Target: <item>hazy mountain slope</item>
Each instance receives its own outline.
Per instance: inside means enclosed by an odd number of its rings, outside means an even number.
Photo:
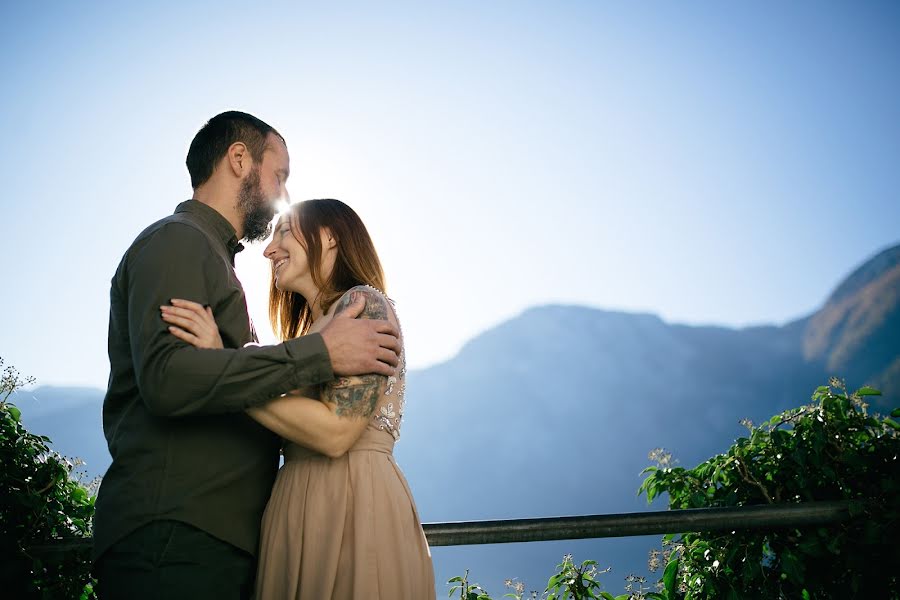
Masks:
[[[832,295],[821,310],[811,317],[804,335],[804,359],[817,363],[832,373],[839,373],[851,381],[864,381],[882,389],[887,397],[895,396],[900,390],[900,364],[897,360],[896,350],[900,336],[900,245],[882,252],[855,271]],[[882,408],[889,408],[887,404],[879,403]]]

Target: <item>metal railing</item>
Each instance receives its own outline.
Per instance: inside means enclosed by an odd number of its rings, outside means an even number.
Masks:
[[[753,506],[672,510],[653,512],[524,519],[439,523],[422,524],[430,546],[446,546],[632,536],[707,531],[726,531],[816,526],[837,523],[851,519],[848,503],[841,501],[818,501],[806,503],[758,505]]]
[[[449,546],[634,536],[690,532],[755,530],[818,526],[840,523],[851,519],[849,503],[845,501],[816,501],[802,503],[757,505],[739,507],[705,508],[617,514],[458,522],[424,523],[423,528],[430,546]],[[64,540],[29,547],[31,553],[44,555],[89,550],[92,542],[90,538]]]

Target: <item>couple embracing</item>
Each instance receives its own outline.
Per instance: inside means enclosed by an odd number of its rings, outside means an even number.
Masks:
[[[273,264],[268,313],[282,344],[260,347],[248,313],[243,289],[234,272],[234,255],[243,249],[241,242],[268,239],[277,201],[285,197],[290,165],[286,142],[275,129],[247,113],[227,112],[210,119],[192,140],[186,161],[194,193],[169,216],[144,229],[125,253],[112,280],[110,296],[109,353],[111,372],[103,409],[103,426],[112,461],[99,490],[94,526],[94,567],[101,599],[344,599],[421,600],[435,597],[431,557],[408,485],[391,454],[400,432],[406,370],[401,327],[385,289],[382,268],[370,236],[356,213],[339,200],[312,200],[291,205],[279,218],[263,253]]]

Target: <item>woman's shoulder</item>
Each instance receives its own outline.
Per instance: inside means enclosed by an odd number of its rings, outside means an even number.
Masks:
[[[381,291],[369,285],[359,285],[347,290],[334,305],[333,316],[336,316],[351,305],[356,298],[362,296],[365,301],[365,306],[362,311],[356,318],[361,319],[384,320],[389,322],[401,331],[401,340],[402,336],[401,324],[396,312],[394,301]]]
[[[336,303],[334,314],[337,315],[348,307],[358,298],[361,296],[365,299],[365,307],[358,318],[390,320],[393,312],[393,301],[385,294],[373,286],[367,285],[357,285],[347,290]]]

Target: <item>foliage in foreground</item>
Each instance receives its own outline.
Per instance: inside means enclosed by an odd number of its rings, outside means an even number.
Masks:
[[[836,525],[775,530],[689,533],[668,535],[663,538],[664,551],[651,550],[649,564],[654,571],[664,566],[662,578],[651,591],[642,577],[628,576],[626,594],[615,596],[600,589],[595,562],[587,561],[577,568],[568,554],[542,593],[534,591],[525,597],[523,583],[506,580],[513,592],[505,595],[516,599],[695,600],[766,598],[777,599],[900,598],[900,583],[895,566],[900,564],[898,537],[900,442],[899,408],[886,418],[868,414],[866,398],[880,393],[866,386],[849,395],[842,381],[835,379],[815,391],[810,404],[778,414],[759,427],[744,419],[750,435],[738,439],[724,454],[718,455],[692,469],[673,467],[671,454],[657,448],[649,456],[659,464],[644,471],[649,474],[639,489],[651,500],[668,493],[670,509],[702,508],[821,501],[848,501],[852,520]],[[467,575],[451,579],[450,597],[457,593],[462,600],[492,600],[482,587],[469,584]]]
[[[576,566],[572,555],[567,554],[557,567],[557,571],[549,580],[544,592],[531,591],[526,597],[524,583],[510,579],[506,580],[506,587],[513,591],[503,596],[520,600],[526,599],[557,600],[588,600],[627,600],[633,597],[632,593],[616,596],[603,590],[596,576],[607,573],[610,569],[598,570],[596,561],[587,560]],[[449,594],[450,598],[457,594],[461,600],[492,600],[487,592],[477,584],[468,583],[468,570],[465,575],[452,578],[447,582],[452,585]],[[650,598],[657,597],[658,593],[647,596],[639,596]]]
[[[29,550],[33,546],[50,543],[56,540],[90,537],[94,500],[92,493],[78,481],[75,471],[78,464],[50,451],[47,445],[49,438],[30,433],[22,426],[20,409],[8,402],[11,393],[35,381],[31,378],[21,378],[18,371],[11,366],[4,369],[0,381],[0,489],[5,490],[0,499],[0,554],[5,558],[0,564],[0,579],[5,597],[54,599],[58,598],[95,599],[90,571],[90,558],[87,552],[65,552],[43,553],[39,557]]]
[[[659,449],[649,455],[659,463],[651,468],[638,493],[646,493],[649,502],[667,492],[670,509],[699,508],[835,500],[848,501],[852,520],[834,526],[761,531],[705,532],[664,536],[664,552],[651,551],[651,568],[665,564],[664,575],[653,593],[644,587],[644,579],[629,575],[626,594],[615,596],[601,589],[596,562],[586,560],[579,565],[567,554],[542,593],[533,591],[526,597],[523,583],[507,579],[508,597],[550,600],[623,600],[643,598],[662,600],[701,600],[725,598],[900,598],[900,581],[894,566],[900,564],[898,538],[900,434],[900,408],[887,417],[868,415],[865,398],[880,393],[866,386],[849,395],[842,381],[832,379],[830,385],[817,388],[811,404],[784,412],[758,427],[745,420],[750,436],[739,438],[727,451],[690,470],[672,466],[671,455]],[[22,425],[20,410],[8,401],[11,394],[35,380],[21,378],[16,368],[6,367],[0,379],[0,482],[6,493],[0,496],[0,575],[6,595],[19,598],[95,598],[88,554],[72,551],[32,554],[29,549],[38,545],[90,536],[95,496],[73,471],[79,465],[49,450],[49,438],[29,433]],[[469,583],[467,575],[451,579],[450,597],[457,593],[462,600],[491,600],[479,585]]]
[[[745,420],[750,435],[738,439],[727,451],[690,470],[671,466],[671,456],[659,449],[653,453],[660,465],[644,470],[650,474],[639,488],[651,501],[664,492],[669,495],[669,509],[678,509],[821,501],[848,501],[852,520],[828,527],[787,528],[782,530],[691,533],[664,536],[666,570],[663,578],[669,598],[701,599],[762,598],[897,598],[900,594],[900,583],[895,566],[900,564],[900,548],[897,544],[900,483],[898,472],[900,449],[899,425],[891,418],[868,415],[866,398],[880,393],[866,386],[849,395],[842,381],[832,378],[830,385],[817,388],[811,404],[779,414],[758,427]]]

